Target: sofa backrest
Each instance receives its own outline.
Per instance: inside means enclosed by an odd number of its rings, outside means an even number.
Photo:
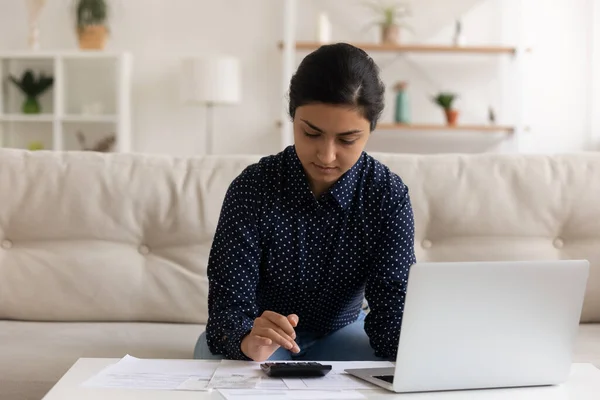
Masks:
[[[0,319],[51,321],[148,321],[205,323],[207,318],[207,293],[206,265],[223,198],[230,182],[248,165],[259,160],[259,156],[213,156],[184,158],[143,154],[106,154],[87,152],[31,152],[2,149],[0,153]],[[582,317],[583,322],[600,321],[600,156],[590,154],[554,156],[520,155],[408,155],[372,154],[401,176],[409,187],[416,223],[415,249],[418,261],[458,261],[560,259],[588,259],[592,265]]]

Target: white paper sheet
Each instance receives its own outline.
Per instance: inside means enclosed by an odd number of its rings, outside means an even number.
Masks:
[[[140,359],[127,355],[115,364],[109,366],[83,383],[83,387],[170,390],[193,390],[200,391],[216,389],[255,389],[256,394],[269,390],[274,397],[277,393],[292,389],[314,392],[365,389],[373,389],[377,387],[346,374],[343,370],[351,368],[377,368],[394,366],[387,362],[326,362],[333,367],[331,372],[324,378],[290,379],[269,378],[260,368],[260,363],[228,360],[214,361],[151,359]],[[239,392],[235,395],[248,395],[247,390]]]
[[[325,364],[332,365],[332,370],[325,377],[313,378],[288,378],[282,379],[289,389],[298,390],[359,390],[378,389],[379,387],[370,383],[345,373],[345,369],[360,368],[386,368],[395,366],[389,362],[361,362],[322,362]]]
[[[202,388],[202,382],[209,381],[219,365],[219,361],[212,362],[192,360],[140,359],[127,355],[118,362],[104,369],[96,375],[81,384],[85,387],[107,388],[149,389],[162,390],[207,390]],[[185,383],[190,381],[197,382],[196,389],[189,389],[192,385]]]
[[[208,384],[208,388],[256,388],[261,381],[261,377],[244,374],[227,374],[219,375],[215,374],[212,378]]]
[[[348,375],[331,372],[324,377],[314,378],[286,378],[282,380],[289,389],[296,390],[308,389],[317,390],[351,390],[349,389],[361,390],[376,389],[378,387],[367,382]]]
[[[190,378],[185,381],[178,386],[176,390],[185,391],[210,391],[213,389],[208,386],[210,378],[204,378]]]
[[[362,394],[355,391],[314,391],[310,390],[294,391],[263,390],[249,389],[219,389],[219,391],[225,399],[230,400],[311,400],[359,400],[367,398]]]
[[[260,363],[254,362],[228,360],[222,360],[212,377],[208,387],[223,389],[246,388],[266,389],[273,390],[286,390],[287,387],[281,378],[271,378],[265,375],[260,368]]]

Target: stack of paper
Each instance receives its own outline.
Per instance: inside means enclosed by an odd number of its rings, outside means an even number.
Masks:
[[[212,362],[191,360],[170,360],[140,359],[127,355],[118,362],[106,368],[82,384],[84,387],[107,388],[145,389],[164,390],[177,390],[189,380],[202,383],[206,386],[214,374],[221,361]]]
[[[106,368],[82,384],[86,387],[167,390],[188,390],[197,391],[218,390],[227,400],[252,400],[267,397],[271,400],[284,399],[300,400],[359,399],[365,398],[358,390],[375,389],[377,387],[346,374],[343,370],[351,368],[377,368],[394,366],[387,362],[326,362],[333,367],[331,372],[324,377],[305,379],[300,378],[284,379],[267,377],[260,368],[260,363],[228,360],[218,361],[140,359],[127,355],[118,362]]]

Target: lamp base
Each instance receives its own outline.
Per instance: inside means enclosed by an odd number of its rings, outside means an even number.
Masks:
[[[213,143],[212,136],[214,113],[214,103],[206,103],[206,120],[205,143],[205,154],[213,154]]]

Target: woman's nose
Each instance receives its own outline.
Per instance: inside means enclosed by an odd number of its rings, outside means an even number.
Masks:
[[[320,162],[325,166],[327,166],[331,164],[335,161],[336,157],[335,144],[328,142],[326,142],[319,147],[317,156]]]

